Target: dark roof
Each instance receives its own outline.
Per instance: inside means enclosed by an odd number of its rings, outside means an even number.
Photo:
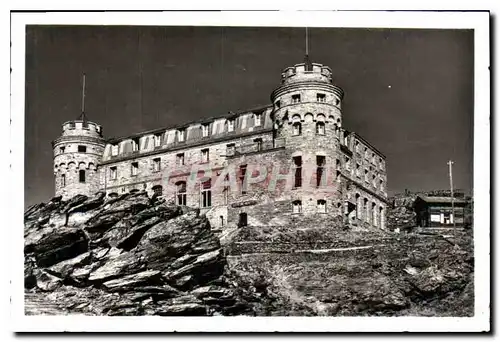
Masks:
[[[452,201],[452,197],[434,196],[418,196],[417,199],[419,198],[424,201],[428,203],[451,203]],[[457,204],[464,204],[468,202],[463,199],[459,198],[454,198],[454,203]]]
[[[386,156],[376,148],[372,145],[358,133],[356,132],[351,132],[351,134],[352,134],[362,142],[369,147],[376,153],[384,159],[386,159]]]
[[[106,139],[106,143],[116,143],[128,139],[138,137],[149,134],[161,133],[167,130],[187,128],[191,125],[203,123],[208,123],[215,120],[223,118],[230,118],[235,117],[242,114],[254,112],[261,113],[272,106],[272,104],[267,104],[269,105],[264,105],[245,110],[240,110],[236,112],[229,111],[227,114],[209,117],[191,121],[171,126],[163,127],[145,131],[141,132],[134,133],[126,136],[113,137]]]

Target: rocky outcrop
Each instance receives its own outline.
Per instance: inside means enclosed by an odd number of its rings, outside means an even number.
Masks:
[[[416,231],[403,234],[380,230],[368,232],[354,229],[345,230],[341,221],[326,221],[320,225],[307,225],[306,221],[296,225],[235,228],[223,246],[211,230],[207,218],[196,210],[177,206],[148,197],[145,192],[135,192],[107,200],[101,193],[91,198],[76,196],[67,202],[56,196],[47,203],[29,207],[25,214],[25,285],[27,293],[27,313],[109,315],[246,315],[271,316],[310,315],[357,316],[363,315],[390,316],[469,316],[473,314],[474,300],[473,240],[471,230],[458,231],[452,238],[433,233],[420,234]],[[406,208],[409,201],[402,199],[397,206]],[[33,303],[43,303],[44,308],[34,308]]]
[[[77,312],[89,314],[124,315],[202,315],[251,313],[250,305],[236,294],[234,287],[224,279],[225,259],[218,239],[212,233],[208,220],[196,210],[183,208],[150,199],[144,191],[105,200],[101,192],[92,198],[78,195],[68,201],[55,198],[48,203],[34,206],[25,212],[25,286],[35,295],[44,293],[46,297],[66,312]],[[239,304],[237,311],[234,307],[235,303]]]

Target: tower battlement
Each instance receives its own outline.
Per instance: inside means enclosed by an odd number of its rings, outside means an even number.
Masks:
[[[65,122],[62,126],[62,136],[86,136],[95,137],[99,138],[102,137],[102,126],[94,122],[86,120],[73,120]]]
[[[317,63],[311,63],[303,62],[305,63],[300,63],[288,68],[284,69],[281,75],[282,79],[282,84],[290,84],[298,82],[311,81],[323,82],[325,83],[332,84],[332,71],[330,67]]]

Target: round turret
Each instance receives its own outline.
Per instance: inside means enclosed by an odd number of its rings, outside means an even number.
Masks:
[[[302,185],[295,177],[291,200],[301,204],[301,213],[318,213],[318,207],[322,208],[326,206],[332,215],[341,215],[341,208],[339,204],[340,178],[339,166],[341,158],[340,144],[342,119],[341,110],[343,95],[343,90],[332,83],[332,72],[330,68],[316,63],[310,63],[307,58],[305,62],[285,69],[282,74],[282,83],[271,94],[276,139],[284,140],[292,168],[299,169],[302,179]]]
[[[62,125],[62,136],[52,142],[54,157],[55,192],[56,196],[62,195],[64,200],[78,194],[90,196],[94,195],[99,189],[99,177],[97,173],[97,166],[101,159],[105,144],[102,134],[102,129],[100,125],[86,120],[76,120],[67,122]]]

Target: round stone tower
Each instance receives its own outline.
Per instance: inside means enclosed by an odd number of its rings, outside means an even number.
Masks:
[[[305,62],[285,69],[282,74],[282,84],[271,93],[271,100],[273,104],[273,116],[275,124],[275,138],[284,142],[294,176],[290,200],[300,205],[299,211],[304,214],[322,212],[325,205],[325,213],[340,215],[342,208],[340,188],[342,160],[340,146],[342,118],[341,111],[343,92],[341,88],[333,84],[331,69],[321,64],[311,63],[306,55]]]
[[[62,195],[64,200],[79,194],[90,196],[94,195],[99,189],[99,176],[97,172],[97,166],[101,159],[105,145],[102,135],[102,129],[100,125],[85,119],[83,114],[81,120],[77,120],[65,122],[62,126],[62,135],[52,143],[54,156],[55,194],[57,196]]]

